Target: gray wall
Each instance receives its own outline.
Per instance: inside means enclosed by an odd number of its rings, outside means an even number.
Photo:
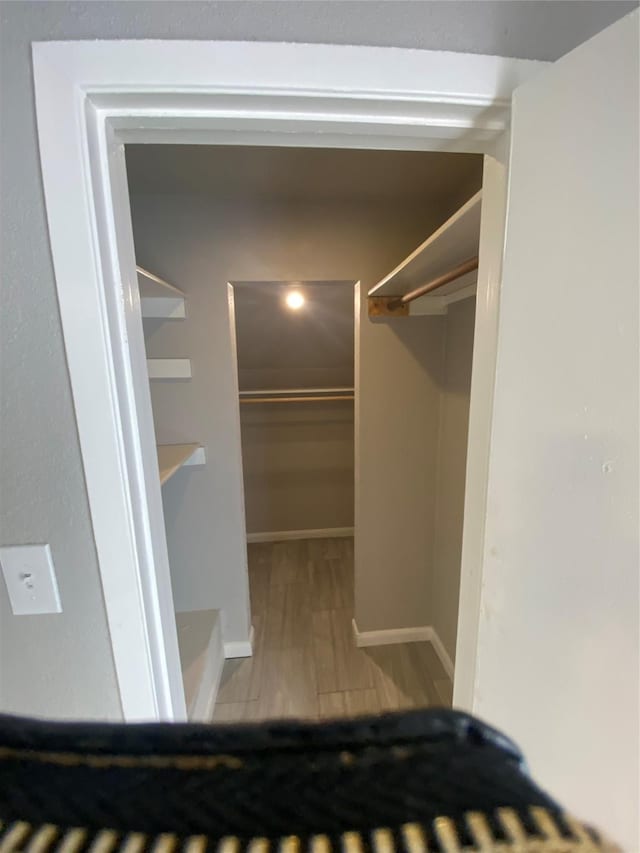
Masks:
[[[174,38],[250,39],[372,44],[472,51],[544,59],[562,54],[637,4],[599,3],[394,3],[392,16],[386,3],[368,3],[365,15],[361,3],[301,3],[79,2],[37,3],[22,2],[0,4],[0,93],[3,114],[0,157],[2,322],[1,536],[4,543],[51,541],[65,610],[60,616],[15,618],[9,612],[5,589],[0,583],[0,705],[6,710],[74,716],[118,716],[119,710],[68,378],[61,335],[47,233],[37,149],[29,43],[45,39]]]
[[[444,317],[420,317],[370,322],[363,304],[361,316],[361,342],[359,371],[360,394],[356,417],[357,453],[359,457],[355,504],[355,558],[356,620],[359,631],[368,631],[431,625],[431,609],[429,603],[431,565],[434,542],[439,406],[445,326]],[[423,231],[423,238],[434,229]]]
[[[354,429],[353,406],[352,402],[315,402],[303,403],[243,406],[241,412],[243,468],[247,527],[247,533],[351,527],[354,523]]]
[[[303,402],[244,404],[240,406],[247,533],[354,527],[354,406],[352,401]],[[238,284],[234,290],[240,389],[354,387],[354,282],[303,282],[298,285],[305,298],[303,310],[292,312],[284,303],[288,285],[271,282],[256,284]]]
[[[463,524],[467,445],[475,315],[475,299],[467,299],[449,306],[446,324],[446,338],[443,370],[438,461],[437,498],[433,565],[430,594],[432,623],[451,659],[455,660]]]

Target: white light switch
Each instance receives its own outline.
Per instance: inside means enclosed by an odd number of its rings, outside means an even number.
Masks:
[[[12,609],[14,615],[60,613],[62,610],[51,552],[49,544],[41,545],[6,546],[0,548],[0,561]]]

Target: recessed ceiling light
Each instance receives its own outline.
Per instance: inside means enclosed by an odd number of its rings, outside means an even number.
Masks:
[[[293,290],[288,292],[285,298],[285,302],[288,308],[295,311],[299,310],[305,303],[305,299],[301,291]]]

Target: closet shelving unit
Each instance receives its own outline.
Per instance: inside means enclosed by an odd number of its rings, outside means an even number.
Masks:
[[[476,291],[482,191],[480,190],[391,272],[368,292],[369,317],[404,317],[413,315],[446,314],[449,304],[474,295]]]
[[[211,692],[210,675],[211,661],[217,661],[222,653],[222,639],[220,615],[217,610],[208,609],[200,611],[176,612],[175,616],[185,701],[189,720],[205,722],[210,714],[209,702]],[[142,318],[164,321],[185,320],[187,316],[184,292],[144,268],[137,266]],[[204,465],[206,460],[204,447],[196,443],[156,445],[160,483],[163,487],[175,473],[185,466]],[[146,360],[149,380],[190,380],[192,375],[190,359],[180,358],[151,358]]]
[[[185,319],[186,313],[184,292],[152,273],[137,265],[136,269],[141,299],[142,314],[143,318],[174,319]]]
[[[182,320],[186,318],[185,295],[183,291],[140,266],[136,266],[141,301],[142,319]],[[148,376],[150,380],[168,380],[191,379],[191,363],[189,359],[181,358],[171,359],[161,358],[147,359]]]
[[[157,445],[157,451],[161,486],[165,484],[181,467],[186,466],[204,464],[204,448],[197,444],[172,444],[168,445]]]
[[[182,320],[186,318],[185,295],[183,291],[140,266],[136,268],[141,299],[142,319]],[[195,443],[183,444],[157,445],[158,464],[161,485],[165,484],[181,467],[185,466],[206,464],[204,448]],[[148,375],[150,380],[163,379],[191,379],[191,363],[188,359],[152,358],[147,360]]]

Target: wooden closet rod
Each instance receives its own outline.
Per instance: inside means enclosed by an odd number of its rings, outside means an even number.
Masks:
[[[240,403],[245,404],[276,403],[308,402],[325,401],[347,401],[354,400],[354,395],[331,395],[317,396],[313,395],[305,396],[300,395],[293,397],[240,397]]]
[[[389,301],[388,306],[392,310],[401,306],[407,304],[420,297],[437,289],[478,268],[478,255],[467,260],[445,273],[435,278],[429,282],[411,291],[396,299]]]
[[[305,395],[338,394],[354,394],[354,387],[316,387],[314,388],[294,388],[272,389],[246,390],[240,390],[239,394],[241,398],[248,397],[260,397]]]

